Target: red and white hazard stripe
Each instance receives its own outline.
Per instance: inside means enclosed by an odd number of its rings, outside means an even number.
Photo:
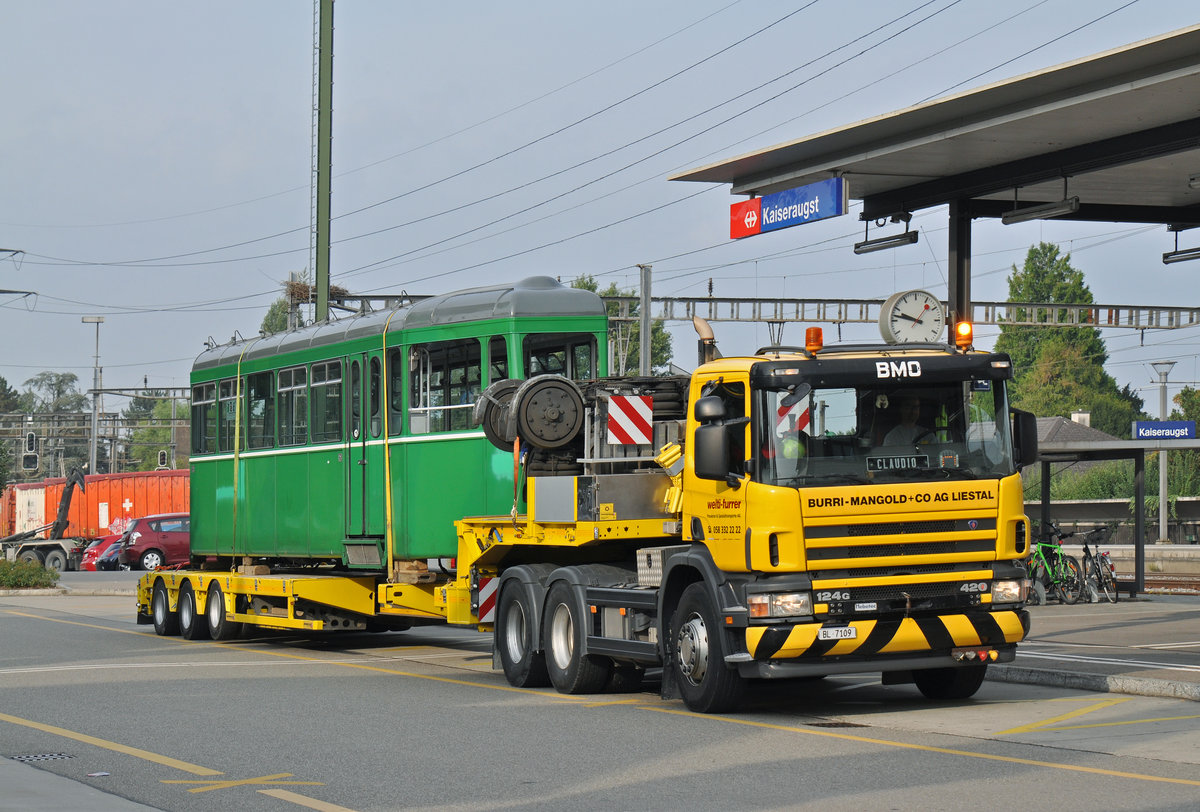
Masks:
[[[478,617],[480,623],[492,623],[495,619],[497,594],[500,579],[493,577],[480,577],[478,591]]]
[[[608,413],[608,443],[613,445],[638,444],[651,444],[653,437],[652,425],[653,401],[652,396],[627,396],[615,395],[610,398]]]
[[[792,428],[790,417],[795,417],[795,429],[802,431],[807,429],[810,421],[810,397],[805,398],[790,406],[780,406],[777,411],[776,429],[785,430]]]

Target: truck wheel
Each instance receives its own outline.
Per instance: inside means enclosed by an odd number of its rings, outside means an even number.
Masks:
[[[729,710],[738,704],[746,684],[737,672],[725,665],[725,646],[719,621],[706,587],[703,583],[693,583],[684,590],[677,608],[671,618],[668,644],[670,649],[670,664],[683,701],[689,709],[702,713],[714,713]]]
[[[165,562],[163,555],[159,550],[151,549],[143,553],[139,561],[140,568],[147,571],[152,571],[157,569],[162,566]]]
[[[498,601],[495,641],[505,676],[510,685],[524,688],[541,687],[549,684],[544,654],[536,650],[537,630],[534,626],[534,616],[528,592],[520,582],[514,580],[505,585]]]
[[[44,564],[47,569],[53,569],[60,572],[67,572],[67,558],[64,552],[60,550],[51,550],[46,553]]]
[[[226,640],[235,638],[240,635],[242,628],[242,622],[227,621],[225,602],[222,590],[217,583],[213,582],[208,590],[206,602],[206,609],[207,627],[209,634],[213,640]]]
[[[925,697],[935,700],[952,700],[965,699],[974,695],[981,685],[986,674],[987,664],[962,667],[953,667],[918,670],[913,672],[913,680],[917,687]]]
[[[44,564],[44,558],[41,552],[35,549],[30,549],[21,552],[18,557],[18,560],[27,562],[36,563],[40,565]]]
[[[178,620],[181,637],[188,640],[202,640],[208,638],[208,628],[203,616],[198,615],[195,595],[190,582],[185,582],[180,588],[178,599]]]
[[[179,633],[179,623],[178,616],[169,610],[169,597],[164,583],[160,580],[155,583],[152,593],[151,606],[151,613],[156,634],[160,636],[172,636]]]
[[[545,617],[543,647],[546,654],[546,667],[551,682],[559,692],[568,694],[597,693],[603,689],[611,673],[612,661],[606,658],[583,654],[585,626],[569,585],[563,581],[557,581],[550,590]]]

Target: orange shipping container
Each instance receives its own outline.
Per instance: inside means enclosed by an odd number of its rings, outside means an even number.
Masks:
[[[158,471],[92,475],[85,477],[85,490],[74,492],[68,516],[69,522],[64,537],[92,539],[123,531],[132,519],[160,513],[187,513],[190,507],[189,474],[187,470]],[[45,522],[54,522],[66,480],[62,478],[45,479]]]

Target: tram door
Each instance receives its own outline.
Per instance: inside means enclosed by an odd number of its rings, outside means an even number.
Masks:
[[[349,362],[347,457],[347,537],[383,535],[385,522],[383,491],[385,475],[383,461],[384,446],[382,412],[382,362],[378,353],[365,353],[358,357],[352,357]]]

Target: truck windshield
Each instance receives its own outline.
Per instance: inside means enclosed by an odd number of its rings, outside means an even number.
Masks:
[[[1004,381],[974,380],[911,386],[812,388],[806,386],[759,390],[756,431],[758,453],[757,478],[767,484],[792,486],[837,485],[855,483],[991,478],[1009,475],[1015,471]]]

